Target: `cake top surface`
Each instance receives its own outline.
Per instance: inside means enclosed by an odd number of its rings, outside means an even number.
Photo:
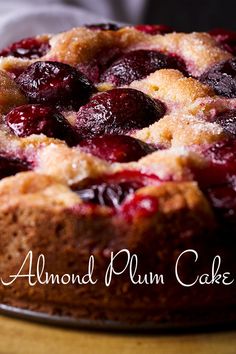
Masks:
[[[17,183],[26,186],[39,199],[45,194],[54,202],[71,205],[77,204],[96,205],[101,213],[120,210],[131,199],[143,193],[150,195],[161,195],[163,188],[168,192],[170,188],[184,194],[184,186],[193,190],[190,194],[193,201],[200,193],[210,209],[234,217],[236,212],[236,67],[234,34],[217,30],[206,33],[177,33],[164,26],[131,26],[119,28],[115,25],[100,24],[76,28],[56,35],[42,35],[14,43],[0,52],[0,111],[1,119],[0,142],[0,195],[4,195],[12,189],[17,195],[23,192],[13,186]],[[39,189],[34,180],[43,181]],[[58,191],[58,199],[52,195]],[[141,203],[138,197],[136,203]]]

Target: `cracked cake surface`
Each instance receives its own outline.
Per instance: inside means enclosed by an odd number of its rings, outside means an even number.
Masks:
[[[110,287],[106,287],[102,281],[95,284],[59,286],[52,285],[31,287],[21,278],[9,286],[0,285],[1,303],[37,311],[80,318],[107,319],[140,323],[195,323],[208,320],[218,323],[236,319],[236,286],[227,287],[222,285],[207,287],[198,286],[186,289],[177,284],[170,270],[179,254],[187,249],[198,249],[201,260],[195,268],[189,258],[182,270],[184,279],[191,279],[191,273],[208,271],[211,257],[219,253],[224,259],[224,267],[235,273],[236,192],[236,69],[235,48],[230,46],[229,35],[223,38],[220,32],[198,33],[177,33],[164,26],[129,26],[121,28],[107,24],[78,27],[56,35],[43,35],[13,43],[0,51],[0,272],[2,279],[16,273],[29,250],[38,256],[43,253],[47,260],[47,272],[57,274],[85,272],[90,254],[94,255],[98,264],[94,274],[101,280],[112,253],[126,248],[140,257],[140,272],[154,271],[166,273],[169,280],[165,286],[138,286],[131,283],[125,273],[116,278]]]

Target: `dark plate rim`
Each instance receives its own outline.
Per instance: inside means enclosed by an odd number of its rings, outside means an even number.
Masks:
[[[4,304],[0,304],[0,314],[17,319],[24,320],[50,326],[54,326],[82,330],[96,330],[110,332],[139,332],[151,334],[161,333],[168,334],[178,333],[184,334],[196,332],[209,332],[227,330],[235,330],[236,326],[236,320],[227,322],[225,321],[214,322],[214,323],[203,321],[190,322],[158,323],[146,322],[139,324],[129,323],[117,321],[98,319],[75,318],[66,316],[52,315],[45,313],[29,310]]]

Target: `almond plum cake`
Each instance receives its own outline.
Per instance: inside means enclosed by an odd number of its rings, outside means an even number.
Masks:
[[[185,324],[230,322],[236,319],[236,156],[236,33],[216,29],[208,33],[177,33],[167,26],[147,25],[120,27],[114,24],[96,24],[77,28],[55,35],[41,35],[14,43],[0,51],[0,178],[0,303],[49,314],[89,319],[115,320],[124,323]],[[81,275],[81,283],[68,281],[75,274]],[[45,281],[46,275],[57,276],[55,281]],[[148,281],[152,275],[161,282]],[[42,254],[46,263],[42,268]],[[110,284],[106,282],[110,270]]]

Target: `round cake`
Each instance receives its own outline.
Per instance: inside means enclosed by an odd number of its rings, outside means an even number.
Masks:
[[[14,43],[0,51],[0,178],[0,304],[54,315],[65,316],[77,319],[108,320],[131,324],[175,325],[205,323],[228,323],[236,320],[236,239],[236,56],[236,33],[216,29],[208,33],[177,33],[167,26],[150,25],[119,27],[114,24],[96,24],[77,28],[55,35],[41,35]]]

